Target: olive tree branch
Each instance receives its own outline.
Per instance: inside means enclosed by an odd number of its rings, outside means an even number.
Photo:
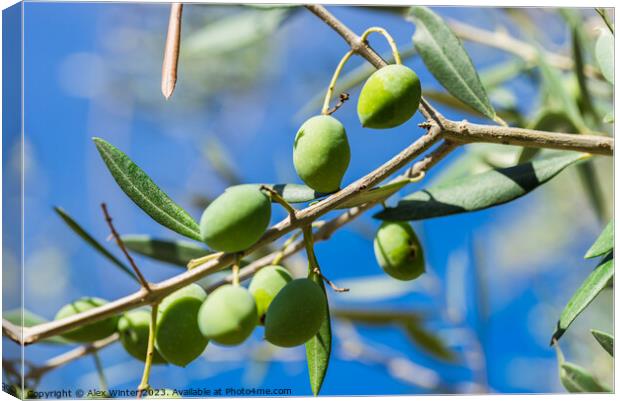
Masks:
[[[530,130],[501,126],[472,124],[465,121],[457,122],[449,120],[442,116],[432,105],[423,98],[420,104],[420,110],[427,119],[429,126],[436,125],[440,127],[445,137],[462,143],[481,142],[537,147],[586,152],[594,154],[613,155],[613,139],[602,136],[563,134],[551,132]],[[387,64],[370,46],[330,13],[325,7],[318,5],[306,5],[308,9],[344,38],[353,51],[363,57],[377,68],[381,68]],[[533,52],[537,49],[521,41],[519,46],[512,44],[508,49],[522,48],[521,44],[530,47]],[[482,30],[471,37],[485,38],[489,32]],[[500,31],[499,35],[503,35]]]
[[[542,131],[522,128],[473,124],[466,121],[458,122],[446,120],[444,124],[443,136],[452,140],[463,143],[483,142],[530,147],[576,151],[609,156],[613,156],[614,146],[614,138],[600,135],[580,135]]]
[[[93,343],[77,347],[73,349],[48,360],[41,365],[32,368],[25,376],[26,379],[37,379],[50,371],[76,360],[87,355],[92,354],[116,342],[119,338],[118,334],[114,334],[106,338],[93,342]]]
[[[440,130],[436,127],[432,127],[428,132],[388,161],[365,176],[350,184],[338,192],[317,203],[297,212],[295,221],[287,217],[267,230],[258,242],[243,252],[237,253],[216,253],[210,260],[187,271],[164,281],[150,284],[150,291],[143,288],[136,292],[103,305],[62,319],[44,323],[24,329],[23,344],[28,345],[49,337],[92,322],[98,321],[107,317],[114,316],[131,309],[156,302],[178,289],[231,265],[237,256],[245,256],[273,242],[287,233],[311,223],[320,217],[358,194],[375,186],[409,163],[429,148],[441,138]]]
[[[447,21],[451,29],[460,38],[472,42],[478,43],[501,50],[516,55],[528,63],[536,63],[539,56],[539,53],[535,46],[521,40],[515,38],[505,31],[501,30],[491,31],[480,28],[458,21],[451,19]],[[572,70],[574,67],[574,59],[560,54],[544,51],[543,55],[550,66],[564,70]],[[599,70],[591,65],[584,65],[584,72],[590,77],[601,79],[603,78]]]

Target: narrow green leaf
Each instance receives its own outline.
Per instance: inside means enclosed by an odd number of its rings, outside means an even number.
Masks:
[[[610,390],[596,381],[591,374],[581,367],[572,363],[566,362],[560,366],[560,378],[561,382],[566,389],[568,391],[572,393],[589,393],[610,392]]]
[[[614,123],[614,111],[610,111],[610,112],[606,114],[603,118],[603,122],[606,123],[610,124]]]
[[[456,354],[444,344],[443,340],[435,334],[431,333],[421,326],[419,322],[411,321],[406,321],[403,325],[408,337],[424,351],[437,358],[444,361],[451,362],[456,361]]]
[[[125,193],[138,206],[158,223],[180,234],[199,241],[201,240],[199,227],[195,220],[184,210],[173,201],[152,181],[150,177],[125,154],[101,138],[93,138],[96,146],[114,179]]]
[[[356,323],[371,325],[378,325],[380,326],[392,324],[403,324],[406,322],[410,322],[421,323],[425,315],[407,310],[373,309],[363,309],[359,308],[351,309],[338,308],[333,310],[333,316],[339,319],[347,320]]]
[[[609,254],[590,274],[584,281],[571,298],[561,314],[555,331],[552,336],[552,343],[560,338],[574,320],[594,299],[614,276],[614,268],[613,255]]]
[[[2,317],[13,324],[22,327],[31,327],[48,322],[48,320],[26,309],[17,308],[17,309],[8,310],[2,312]],[[71,342],[59,336],[54,336],[41,341],[52,344],[70,344]]]
[[[185,268],[190,260],[204,256],[213,252],[205,248],[192,242],[179,240],[165,240],[157,239],[147,235],[122,235],[123,242],[128,249],[142,255],[164,262]]]
[[[357,194],[337,207],[339,209],[343,209],[358,206],[370,202],[380,201],[386,199],[394,194],[411,182],[408,180],[402,180],[387,184],[386,185],[374,188]]]
[[[583,35],[582,29],[583,25],[572,27],[571,33],[573,57],[574,61],[574,68],[579,88],[579,93],[580,103],[583,107],[584,113],[591,115],[595,122],[600,120],[593,104],[592,96],[588,87],[585,72],[584,44],[582,39]]]
[[[320,193],[305,185],[301,184],[240,184],[244,186],[262,187],[263,185],[275,191],[289,203],[303,203],[315,200],[322,197],[326,196],[327,194]]]
[[[530,192],[551,179],[568,166],[590,156],[576,152],[538,160],[503,169],[495,169],[444,183],[432,188],[418,191],[405,197],[394,207],[387,208],[373,217],[380,219],[400,221],[418,220],[480,210],[512,201]]]
[[[415,6],[411,8],[410,15],[416,26],[413,42],[428,69],[441,84],[445,88],[453,95],[490,119],[495,119],[496,115],[495,111],[491,104],[474,66],[469,56],[456,36],[440,16],[436,14],[426,7]]]
[[[131,277],[138,283],[138,280],[131,268],[117,258],[111,253],[99,242],[84,229],[65,211],[59,207],[54,207],[55,211],[70,228],[90,246]]]
[[[328,369],[332,345],[331,322],[329,307],[326,303],[325,315],[323,322],[317,334],[305,344],[310,383],[312,391],[315,396],[319,395],[320,391]],[[310,278],[320,286],[325,294],[325,287],[322,279],[317,274],[311,274]]]
[[[183,49],[184,57],[191,57],[197,55],[206,55],[210,57],[231,53],[250,46],[261,41],[276,30],[293,9],[274,8],[265,10],[249,9],[219,19],[208,23],[201,29],[189,34],[183,42]]]
[[[587,252],[584,258],[594,258],[608,253],[613,250],[614,242],[614,223],[612,219],[603,230],[597,239]]]
[[[590,132],[583,119],[575,98],[568,91],[562,76],[558,70],[550,66],[547,62],[545,54],[539,45],[537,48],[538,53],[537,62],[541,72],[544,86],[546,90],[549,101],[552,103],[553,107],[564,113],[570,120],[577,129],[579,133],[585,134]]]
[[[614,338],[611,334],[603,332],[598,330],[592,329],[591,332],[594,337],[597,341],[603,348],[606,351],[612,356],[614,356]]]
[[[596,12],[598,13],[605,23],[608,29],[611,34],[614,34],[614,27],[605,9],[603,8],[596,8]]]
[[[614,36],[607,30],[602,30],[595,44],[595,57],[603,75],[610,83],[614,84]]]

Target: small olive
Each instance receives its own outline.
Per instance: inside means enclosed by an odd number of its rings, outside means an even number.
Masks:
[[[425,264],[423,252],[421,245],[411,225],[405,222],[386,222],[381,225],[376,234],[374,241],[374,251],[378,263],[387,274],[397,279],[406,281],[415,279],[425,272]]]
[[[116,330],[118,319],[119,318],[115,316],[91,323],[66,332],[62,336],[69,340],[77,342],[93,342],[107,337],[113,334]],[[59,320],[106,304],[106,300],[100,298],[88,297],[84,297],[62,307],[56,315],[55,320]]]
[[[156,330],[156,347],[166,361],[179,366],[185,366],[202,354],[208,343],[208,339],[204,338],[199,329],[197,319],[200,307],[207,296],[205,291],[198,284],[191,284],[176,291],[164,298],[159,306]]]
[[[292,280],[278,293],[269,306],[265,319],[265,338],[272,344],[283,347],[292,347],[300,345],[311,339],[318,331],[323,321],[327,301],[323,290],[312,280],[305,278]]]
[[[259,319],[260,324],[264,324],[265,315],[270,304],[274,298],[284,286],[292,280],[292,277],[286,268],[278,265],[271,265],[263,268],[254,275],[249,286],[249,290],[256,302]]]
[[[419,79],[415,72],[404,65],[395,64],[386,66],[374,72],[368,79],[360,92],[357,109],[360,122],[365,127],[378,129],[391,128],[398,126],[406,122],[415,114],[421,99],[421,87]]]
[[[128,354],[141,361],[145,361],[148,346],[149,330],[151,315],[148,311],[142,310],[135,310],[126,313],[119,319],[117,329],[121,343]],[[167,363],[156,348],[153,355],[153,363],[158,364]]]
[[[350,149],[346,133],[342,124],[336,118],[326,115],[319,115],[309,119],[301,126],[296,135],[294,143],[293,158],[295,168],[298,175],[308,186],[321,193],[329,193],[339,190],[342,180],[350,161]]]
[[[200,228],[203,241],[212,249],[225,252],[238,252],[251,246],[263,235],[269,223],[271,216],[271,202],[269,197],[260,190],[258,186],[244,185],[230,187],[206,208],[200,220]]]
[[[214,342],[223,345],[236,345],[241,343],[249,337],[256,326],[258,321],[257,309],[254,299],[248,290],[243,287],[230,285],[225,285],[220,287],[207,297],[199,311],[198,321],[202,334]]]

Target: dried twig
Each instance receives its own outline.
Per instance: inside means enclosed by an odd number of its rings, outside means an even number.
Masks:
[[[171,6],[169,21],[162,66],[162,70],[161,91],[165,98],[169,99],[173,92],[177,81],[177,70],[180,50],[181,32],[181,25],[183,4],[174,2]]]

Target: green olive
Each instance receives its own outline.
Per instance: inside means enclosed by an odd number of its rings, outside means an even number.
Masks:
[[[378,263],[386,273],[395,278],[401,280],[412,280],[418,277],[425,272],[425,265],[424,256],[421,245],[411,225],[405,222],[386,222],[381,225],[376,234],[374,241],[374,251]]]
[[[128,354],[141,361],[145,361],[148,346],[149,330],[151,315],[148,311],[142,310],[135,310],[126,313],[119,319],[117,329],[121,343]],[[153,363],[158,364],[162,364],[167,362],[156,349],[153,355]]]
[[[202,354],[208,343],[208,339],[204,338],[199,329],[197,319],[200,307],[207,296],[206,292],[197,284],[191,284],[176,291],[164,298],[159,306],[156,330],[156,347],[166,361],[179,366],[185,366]]]
[[[259,319],[260,324],[264,324],[265,315],[270,304],[274,298],[284,286],[292,280],[290,273],[284,267],[276,265],[271,265],[263,268],[254,275],[249,286],[249,290],[256,302]]]
[[[230,187],[206,208],[200,220],[201,235],[204,242],[212,249],[225,252],[238,252],[251,246],[263,235],[269,223],[271,216],[271,199],[256,186],[245,185]]]
[[[93,342],[107,337],[113,334],[116,330],[118,319],[119,318],[115,316],[91,323],[66,332],[62,336],[69,340],[77,342]],[[105,299],[90,297],[84,297],[62,307],[56,315],[55,319],[58,320],[98,307],[107,303]]]
[[[418,108],[421,98],[421,87],[419,79],[415,72],[406,66],[395,64],[386,66],[374,72],[368,79],[360,92],[357,109],[360,122],[365,127],[379,129],[392,128],[403,124],[413,116]]]
[[[241,343],[249,337],[256,326],[258,321],[257,309],[254,299],[248,290],[243,287],[230,285],[225,285],[220,287],[207,297],[199,311],[198,321],[202,334],[214,342],[223,345],[236,345]]]
[[[312,280],[305,278],[292,280],[278,293],[269,306],[265,319],[265,338],[272,344],[283,347],[292,347],[300,345],[311,339],[318,331],[323,321],[327,301],[323,290]]]
[[[321,193],[331,193],[340,189],[341,182],[350,161],[350,149],[346,133],[342,124],[333,117],[325,115],[311,117],[301,126],[296,135],[294,144],[293,159],[296,171],[299,176],[308,186]]]

